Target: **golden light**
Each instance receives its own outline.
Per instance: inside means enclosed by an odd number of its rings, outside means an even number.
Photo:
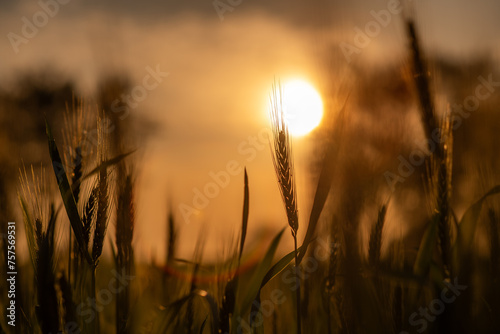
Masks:
[[[309,133],[320,124],[323,114],[323,103],[320,95],[314,87],[304,80],[297,79],[291,81],[285,82],[283,86],[283,108],[285,113],[285,117],[290,133],[294,136],[302,136]]]

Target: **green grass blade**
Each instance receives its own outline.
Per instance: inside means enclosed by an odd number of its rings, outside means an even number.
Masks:
[[[313,240],[316,227],[330,191],[333,180],[335,166],[336,164],[336,159],[338,152],[338,147],[335,147],[333,143],[330,143],[326,149],[326,153],[322,161],[321,170],[318,181],[313,201],[313,203],[309,219],[308,226],[301,248],[303,250],[299,253],[297,265],[299,265],[306,253],[309,245]],[[345,112],[346,100],[339,114],[338,124],[342,124]],[[342,133],[343,127],[339,127],[339,138],[342,138]]]
[[[255,301],[251,306],[251,314],[255,314],[255,316],[250,318],[251,323],[250,324],[253,334],[264,334],[264,321],[259,321],[257,322],[252,320],[260,319],[258,320],[263,319],[262,309],[261,306],[260,293],[259,293],[255,300]]]
[[[422,277],[428,273],[431,263],[433,254],[436,246],[437,238],[439,214],[435,214],[432,218],[430,223],[425,232],[421,240],[413,270],[414,270],[415,275]]]
[[[211,327],[211,331],[213,334],[217,334],[219,326],[218,321],[219,317],[217,304],[215,300],[207,291],[199,289],[196,289],[191,293],[192,295],[201,297],[206,302],[209,307],[212,318]]]
[[[192,296],[187,295],[169,304],[166,308],[161,310],[157,316],[154,322],[152,330],[153,333],[168,333],[170,327],[175,325],[178,320],[179,315],[179,311],[188,300]]]
[[[332,167],[333,153],[331,148],[329,154],[325,156],[322,168],[318,182],[309,219],[307,231],[302,246],[299,248],[304,249],[299,253],[297,266],[301,262],[307,251],[307,249],[313,238],[319,218],[328,197],[333,179]]]
[[[272,264],[272,261],[280,240],[285,230],[284,227],[272,241],[262,261],[256,270],[251,279],[248,285],[245,290],[245,294],[240,304],[236,305],[235,315],[241,315],[249,309],[253,300],[255,299],[259,292],[261,288],[263,280]]]
[[[152,333],[166,333],[170,327],[175,325],[178,321],[179,311],[183,306],[195,297],[201,297],[205,301],[209,308],[212,319],[211,326],[211,333],[217,334],[219,325],[218,320],[219,318],[217,304],[214,298],[207,291],[200,289],[195,289],[187,295],[173,302],[166,307],[166,309],[162,310],[155,322]],[[207,320],[206,318],[201,325],[202,328],[200,332],[202,332]]]
[[[113,166],[119,163],[123,160],[130,155],[136,151],[134,150],[132,151],[127,153],[121,154],[113,158],[106,160],[102,161],[100,165],[99,165],[89,172],[83,177],[80,179],[80,183],[92,176],[96,174],[101,172],[103,170],[107,170],[108,168]]]
[[[295,252],[296,251],[291,251],[291,252],[282,257],[278,262],[274,264],[264,277],[261,284],[261,288],[265,286],[268,282],[276,276],[287,267],[294,258]],[[301,252],[303,248],[303,246],[302,246],[298,248],[298,251]]]
[[[458,271],[461,256],[469,251],[473,241],[477,223],[484,201],[490,196],[500,193],[500,185],[494,187],[468,208],[464,214],[458,226],[457,238],[452,250],[454,266]]]
[[[244,199],[243,212],[242,227],[241,234],[240,247],[239,256],[240,260],[243,252],[244,244],[246,236],[248,223],[249,209],[249,194],[248,177],[247,172],[245,167],[244,174]]]
[[[46,131],[49,147],[49,151],[57,181],[64,205],[74,233],[80,249],[80,250],[90,266],[92,261],[84,242],[84,237],[83,226],[78,211],[75,199],[66,174],[57,146],[48,122],[46,120]]]
[[[260,308],[261,300],[261,289],[273,278],[286,268],[295,257],[295,251],[292,251],[283,257],[275,264],[268,271],[261,282],[261,286],[257,293],[257,295],[252,303],[251,308],[251,312],[262,316],[261,307]],[[250,319],[250,324],[254,334],[264,334],[264,330],[263,323],[257,324],[251,320],[257,319],[257,315]],[[298,249],[299,253],[303,247],[299,247]]]
[[[206,317],[203,322],[201,326],[200,325],[200,329],[199,334],[203,334],[204,329],[206,325],[207,319],[208,321],[208,317]]]

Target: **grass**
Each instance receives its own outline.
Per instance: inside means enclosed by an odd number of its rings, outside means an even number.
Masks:
[[[25,226],[30,262],[19,266],[18,331],[29,333],[222,333],[421,333],[498,332],[500,324],[496,316],[500,310],[499,263],[500,247],[498,200],[499,187],[494,187],[468,205],[459,218],[455,212],[452,176],[455,156],[452,115],[438,112],[434,98],[434,90],[415,24],[408,20],[407,29],[409,63],[413,74],[413,87],[424,134],[430,140],[436,130],[443,139],[427,157],[422,173],[427,192],[421,196],[421,211],[428,212],[423,221],[424,231],[416,236],[419,245],[414,249],[406,245],[403,237],[388,238],[391,225],[405,223],[397,216],[399,189],[376,210],[365,210],[364,203],[351,203],[352,207],[368,216],[370,223],[368,241],[360,244],[361,228],[357,221],[350,221],[330,204],[331,198],[344,196],[335,185],[341,154],[346,146],[343,130],[350,106],[347,100],[342,107],[319,164],[319,173],[304,236],[300,244],[297,193],[291,141],[283,114],[281,86],[274,84],[271,95],[272,157],[278,185],[285,209],[286,223],[265,249],[259,249],[259,260],[247,269],[244,264],[255,250],[244,244],[253,227],[248,221],[252,211],[250,192],[254,176],[245,169],[241,182],[243,201],[239,240],[230,249],[228,257],[215,264],[203,259],[203,233],[192,259],[179,259],[177,250],[180,228],[171,209],[165,220],[165,263],[137,263],[134,258],[136,218],[136,175],[132,153],[113,152],[109,147],[121,147],[119,143],[110,144],[100,114],[95,115],[98,126],[98,150],[91,150],[81,145],[84,130],[92,122],[83,119],[82,104],[74,104],[77,117],[66,121],[65,143],[72,149],[62,158],[48,121],[45,129],[58,192],[52,192],[43,172],[37,177],[34,168],[21,170],[19,200]],[[419,309],[434,307],[445,296],[450,297],[454,290],[444,288],[456,283],[466,287],[449,302],[441,301],[445,308],[428,319],[419,316]],[[284,233],[289,227],[295,248],[277,259],[276,254]],[[476,251],[481,239],[487,241],[486,252]],[[107,259],[103,250],[109,244],[113,255],[112,260]],[[0,332],[11,330],[4,322],[0,322]],[[62,243],[67,229],[68,244]],[[114,234],[107,233],[110,225],[114,227]],[[374,192],[374,203],[381,197]],[[480,233],[485,225],[488,233]]]

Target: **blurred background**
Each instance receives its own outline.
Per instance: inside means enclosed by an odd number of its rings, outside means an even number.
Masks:
[[[303,237],[314,190],[314,182],[329,119],[346,102],[347,125],[330,207],[338,211],[341,218],[362,221],[375,217],[377,207],[392,195],[383,173],[397,170],[400,154],[407,157],[422,135],[414,92],[408,74],[408,51],[403,21],[404,14],[413,16],[420,32],[422,47],[431,67],[437,104],[442,111],[474,94],[480,76],[499,82],[500,40],[500,3],[494,0],[470,1],[404,1],[404,12],[392,15],[365,42],[360,35],[379,13],[395,6],[403,10],[403,4],[395,1],[265,1],[261,0],[143,1],[20,0],[0,2],[0,167],[2,221],[22,221],[17,200],[19,167],[43,163],[52,179],[45,135],[44,114],[51,123],[59,146],[63,150],[63,114],[75,99],[84,99],[88,113],[104,110],[129,150],[136,150],[132,157],[137,169],[137,219],[135,241],[136,254],[141,258],[163,258],[167,212],[172,209],[179,226],[179,254],[191,255],[201,232],[205,234],[207,257],[218,258],[234,240],[240,228],[243,197],[243,166],[248,169],[250,189],[249,242],[254,243],[287,225],[267,142],[262,139],[263,129],[268,128],[267,103],[274,80],[304,79],[319,91],[327,108],[324,122],[309,135],[294,139],[294,146],[300,219],[299,237]],[[500,181],[498,170],[499,93],[495,91],[455,132],[455,153],[459,159],[454,167],[455,197],[457,207],[472,200],[481,190],[460,182],[460,176],[484,170],[491,176],[486,182]],[[420,196],[409,184],[422,184],[420,173],[414,173],[392,197],[399,205],[388,214],[393,224],[388,229],[398,235],[408,233],[421,213]],[[195,208],[196,194],[233,160],[240,167],[223,188],[200,209]],[[136,87],[149,85],[145,95],[129,97]],[[366,214],[352,215],[353,207],[366,209]],[[289,250],[291,237],[282,242]],[[152,81],[144,82],[148,75],[157,79]],[[196,209],[186,215],[186,206]]]

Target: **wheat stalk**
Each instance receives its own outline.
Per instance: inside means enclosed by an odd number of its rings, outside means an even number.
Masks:
[[[98,198],[99,188],[97,183],[91,191],[84,207],[82,220],[84,233],[83,233],[85,245],[89,248],[90,238],[90,234],[91,232],[96,210],[96,205]]]
[[[67,324],[73,323],[77,323],[78,319],[77,316],[76,307],[74,303],[72,290],[70,285],[63,273],[62,273],[58,280],[59,286],[61,293],[61,302],[64,314],[63,315],[64,323]]]
[[[432,132],[436,129],[438,129],[439,124],[437,120],[435,110],[433,98],[429,81],[429,73],[421,52],[419,38],[413,21],[409,19],[406,23],[407,34],[410,44],[410,50],[412,58],[414,82],[417,90],[421,110],[422,124],[424,128],[425,134],[428,139],[432,141]],[[439,147],[436,155],[441,156]],[[428,149],[432,151],[430,143]]]
[[[59,313],[58,298],[55,287],[54,263],[55,243],[54,232],[55,228],[56,214],[52,205],[50,209],[50,217],[47,228],[43,233],[36,260],[37,268],[36,282],[37,284],[37,294],[38,304],[36,309],[36,313],[43,333],[53,333],[59,331]]]
[[[98,118],[98,160],[100,166],[105,165],[99,171],[97,185],[98,189],[97,198],[97,204],[95,225],[92,249],[92,256],[93,266],[91,275],[91,292],[95,299],[96,287],[96,269],[103,249],[105,236],[107,230],[108,222],[109,197],[108,190],[109,187],[107,166],[104,164],[108,150],[106,131],[108,125],[106,120],[102,120]],[[99,333],[99,318],[98,313],[93,321],[93,329],[94,333]]]
[[[116,242],[117,246],[119,263],[125,263],[130,261],[132,249],[132,243],[134,228],[135,213],[134,194],[132,175],[127,175],[123,185],[119,191],[118,200],[116,230]]]
[[[87,118],[89,113],[85,113],[86,107],[83,101],[73,98],[71,108],[67,105],[64,114],[64,128],[63,133],[64,147],[63,154],[66,165],[72,169],[70,174],[72,190],[76,205],[80,202],[81,194],[81,185],[84,167],[83,160],[83,155],[87,156],[91,152],[84,151],[84,138],[87,125]],[[73,233],[71,228],[68,229],[68,240],[69,244],[68,251],[68,281],[71,285],[71,279],[72,267],[76,274],[82,259],[78,245],[73,246]],[[74,258],[77,263],[73,263]]]
[[[108,183],[107,181],[108,177],[106,169],[102,169],[99,174],[98,189],[97,209],[96,214],[96,220],[93,240],[92,253],[92,258],[95,266],[97,266],[99,258],[102,252],[104,243],[104,239],[107,228],[108,218],[108,208],[109,204],[108,191]]]
[[[432,153],[430,164],[430,172],[429,179],[431,183],[430,188],[434,190],[435,200],[434,199],[435,211],[439,216],[438,229],[438,235],[441,258],[445,277],[450,278],[451,247],[450,214],[452,151],[452,132],[450,124],[450,117],[449,112],[442,123],[438,122],[429,80],[429,74],[420,49],[419,41],[414,22],[410,19],[406,21],[407,35],[410,42],[410,50],[412,55],[413,65],[414,79],[418,94],[422,115],[422,122],[429,145],[429,148]],[[433,140],[434,131],[438,131],[441,139],[433,153],[430,145]]]
[[[301,304],[300,281],[298,269],[297,233],[299,226],[296,193],[296,187],[291,142],[287,124],[285,118],[285,113],[283,107],[283,90],[280,84],[273,84],[272,94],[270,100],[270,113],[273,135],[272,160],[278,180],[280,190],[285,207],[288,221],[294,241],[296,278],[297,284],[296,296],[297,302],[296,309],[297,307],[297,332],[301,334]]]
[[[71,186],[76,203],[78,203],[80,198],[81,179],[84,165],[83,164],[83,156],[90,156],[92,149],[87,145],[84,146],[85,140],[86,130],[88,126],[88,113],[86,112],[87,108],[83,101],[73,99],[71,111],[67,105],[64,115],[64,122],[65,126],[63,133],[64,145],[67,149],[64,150],[64,158],[66,165],[72,167],[71,176]]]
[[[131,173],[126,176],[119,190],[118,199],[116,227],[116,241],[117,257],[116,261],[118,272],[125,271],[126,275],[130,275],[132,266],[133,254],[132,242],[133,238],[135,215],[134,191],[132,175]],[[130,314],[129,298],[130,290],[128,285],[118,293],[116,301],[116,327],[117,333],[128,333],[129,330],[127,324]]]
[[[451,220],[451,210],[450,206],[451,196],[452,160],[452,148],[453,144],[451,124],[449,114],[442,123],[441,130],[441,138],[445,138],[440,145],[443,153],[442,159],[438,162],[437,173],[437,185],[436,198],[437,212],[439,213],[438,234],[439,242],[445,277],[450,278],[451,276],[451,228],[450,224]]]
[[[394,326],[394,330],[397,332],[402,329],[404,324],[403,321],[403,292],[402,287],[400,283],[397,283],[394,289],[392,297],[392,313]]]
[[[273,93],[271,97],[271,108],[270,112],[273,135],[273,146],[274,148],[272,156],[274,166],[280,187],[282,197],[285,207],[289,225],[293,236],[295,237],[299,227],[298,220],[298,215],[296,195],[296,187],[294,175],[294,168],[291,143],[288,127],[285,118],[285,113],[283,109],[283,89],[279,86],[273,85]]]
[[[25,165],[20,172],[20,184],[21,188],[17,195],[19,199],[23,213],[24,223],[26,231],[28,247],[35,272],[36,275],[37,266],[36,265],[39,248],[43,240],[43,221],[47,222],[50,218],[47,216],[48,208],[48,204],[45,197],[47,191],[45,179],[45,172],[43,168],[41,168],[41,175],[36,177],[33,165],[31,165],[31,181],[28,177]]]
[[[453,142],[451,125],[449,112],[443,120],[440,130],[441,141],[438,145],[443,154],[442,159],[434,154],[428,165],[428,183],[427,187],[431,195],[430,208],[433,213],[437,215],[439,253],[443,267],[443,272],[446,278],[451,278],[451,208],[450,204],[451,200],[452,157],[452,146]]]
[[[55,287],[55,250],[56,246],[55,241],[55,224],[57,215],[48,195],[44,169],[42,167],[40,177],[35,176],[34,168],[31,165],[31,173],[32,181],[28,180],[25,167],[20,176],[22,193],[19,194],[19,198],[24,217],[28,246],[33,264],[36,289],[36,298],[37,304],[35,308],[35,312],[38,322],[43,333],[51,333],[59,331],[59,312],[58,299]],[[27,208],[31,204],[31,210]]]

